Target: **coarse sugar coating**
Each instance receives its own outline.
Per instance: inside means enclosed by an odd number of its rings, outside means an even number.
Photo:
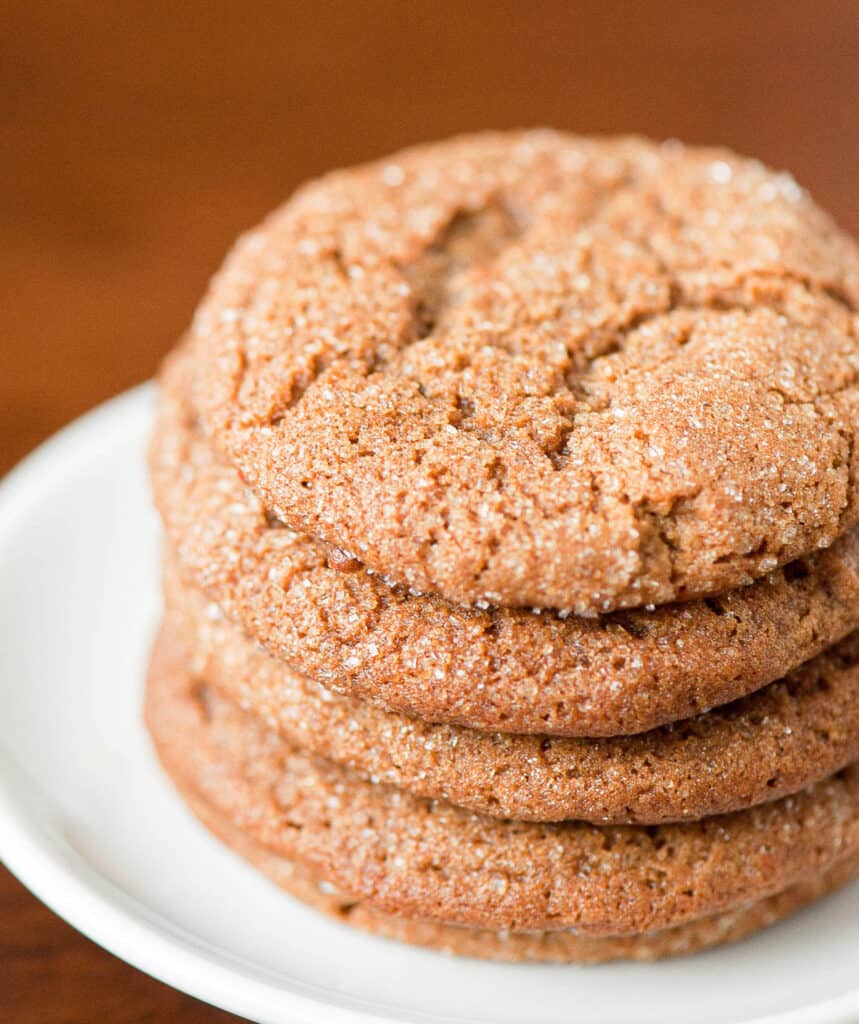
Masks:
[[[195,426],[195,411],[187,401],[187,359],[180,349],[164,367],[150,461],[155,497],[177,565],[188,583],[205,591],[233,621],[297,671],[329,687],[429,721],[446,721],[484,730],[592,737],[639,732],[725,704],[783,676],[859,626],[859,531],[853,529],[825,550],[772,572],[756,583],[720,597],[590,619],[524,610],[460,608],[434,596],[417,596],[350,561],[339,551],[278,524],[229,463],[218,457]]]
[[[746,810],[689,823],[653,826],[599,826],[576,822],[552,825],[492,819],[467,812],[440,801],[427,801],[395,788],[366,782],[341,768],[297,749],[189,673],[169,635],[163,632],[156,646],[147,695],[147,722],[170,775],[189,781],[201,799],[213,804],[253,841],[320,874],[335,886],[382,912],[477,927],[520,931],[572,929],[590,935],[627,935],[670,927],[766,898],[798,882],[813,878],[859,850],[859,766],[850,767],[794,796]]]
[[[587,139],[544,131],[466,137],[416,148],[312,182],[237,244],[202,303],[192,329],[194,395],[206,432],[277,518],[410,587],[465,604],[552,608],[586,614],[715,594],[765,576],[774,568],[830,544],[859,519],[857,476],[859,250],[789,177],[725,152],[623,139]]]
[[[457,726],[431,724],[336,694],[293,671],[246,636],[206,597],[183,584],[169,558],[165,570],[165,622],[191,672],[304,750],[321,755],[371,781],[393,785],[430,799],[441,799],[490,816],[543,822],[577,818],[597,823],[654,824],[728,812],[783,797],[832,774],[859,758],[859,634],[854,634],[779,681],[739,701],[684,722],[629,737],[584,739],[484,733]]]
[[[172,781],[192,810],[213,833],[293,897],[337,919],[372,934],[425,947],[448,954],[508,962],[598,964],[620,959],[647,962],[670,956],[688,955],[715,946],[735,942],[784,918],[851,881],[859,871],[859,856],[854,854],[818,876],[793,885],[779,893],[726,912],[704,917],[675,927],[639,935],[599,937],[578,935],[567,931],[516,933],[478,929],[383,914],[347,893],[339,892],[326,878],[254,842],[232,824],[229,817],[199,795],[192,780],[173,773]],[[165,760],[165,769],[171,774],[174,764]]]

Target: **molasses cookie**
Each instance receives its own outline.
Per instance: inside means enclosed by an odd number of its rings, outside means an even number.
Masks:
[[[172,780],[188,805],[212,833],[296,899],[351,925],[375,935],[433,949],[448,954],[508,962],[597,964],[615,960],[651,961],[669,956],[688,955],[711,947],[735,942],[778,921],[851,881],[859,871],[859,855],[852,855],[816,877],[793,885],[775,895],[731,910],[692,921],[675,927],[634,936],[592,937],[561,931],[519,933],[485,930],[388,915],[376,911],[363,900],[337,891],[330,881],[254,842],[232,824],[227,816],[201,797],[189,782],[174,776]]]
[[[156,645],[147,698],[147,721],[168,772],[212,805],[257,844],[301,864],[380,912],[498,930],[523,931],[572,929],[588,935],[629,935],[671,927],[767,898],[795,884],[816,877],[859,850],[859,767],[852,767],[797,794],[759,807],[689,823],[646,827],[596,826],[580,822],[557,825],[502,821],[473,814],[439,801],[428,801],[391,787],[368,783],[337,766],[299,750],[189,673],[168,633]]]
[[[716,598],[589,619],[498,608],[464,609],[432,596],[416,596],[370,572],[345,554],[282,526],[247,488],[236,470],[217,456],[194,425],[194,413],[184,397],[187,361],[181,350],[165,366],[150,460],[155,498],[180,570],[189,583],[206,591],[231,619],[297,671],[329,687],[417,717],[494,731],[592,737],[639,732],[725,704],[783,676],[859,626],[859,531],[848,532],[828,549],[773,571],[753,585]]]
[[[211,601],[182,583],[169,560],[165,572],[166,624],[192,674],[278,731],[289,743],[343,765],[367,780],[393,785],[432,799],[441,799],[494,817],[547,822],[574,818],[600,823],[649,824],[690,819],[736,810],[791,794],[859,759],[859,632],[777,681],[743,699],[694,718],[635,736],[591,739],[484,733],[457,726],[436,725],[385,710],[367,702],[336,694],[288,668],[236,628]]]
[[[349,552],[343,558],[459,604],[537,607],[588,614],[714,595],[764,577],[778,567],[829,545],[859,520],[857,459],[859,250],[790,178],[724,151],[656,145],[642,140],[583,139],[545,131],[469,137],[423,146],[312,182],[236,245],[197,313],[192,332],[194,396],[207,434],[279,521]]]

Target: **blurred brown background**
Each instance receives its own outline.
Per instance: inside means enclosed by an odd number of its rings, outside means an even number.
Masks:
[[[334,165],[364,160],[410,142],[474,128],[545,124],[587,132],[633,131],[729,145],[792,171],[850,230],[859,231],[859,4],[853,0],[591,2],[352,2],[258,3],[31,2],[0,3],[0,312],[0,473],[60,425],[102,399],[147,377],[188,321],[196,299],[232,237],[286,195],[300,180]],[[93,946],[54,917],[0,869],[0,1020],[21,1024],[232,1020],[146,978]]]

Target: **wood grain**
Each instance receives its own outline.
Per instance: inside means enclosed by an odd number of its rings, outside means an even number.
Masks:
[[[588,132],[632,131],[725,143],[792,171],[848,228],[859,231],[859,19],[855,3],[838,0],[784,0],[777,2],[455,2],[239,3],[214,0],[162,5],[124,0],[111,4],[64,2],[0,5],[0,316],[0,472],[8,468],[48,434],[98,401],[148,376],[181,331],[228,242],[312,173],[379,154],[410,142],[472,128],[546,124]],[[0,878],[0,1020],[21,1024],[230,1020],[134,971],[70,930],[4,873]]]

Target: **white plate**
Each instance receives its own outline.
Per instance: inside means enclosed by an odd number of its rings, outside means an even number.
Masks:
[[[851,1022],[859,1020],[859,889],[857,885],[761,935],[734,947],[657,965],[612,965],[600,968],[508,966],[453,959],[362,935],[316,914],[282,894],[218,844],[191,818],[162,776],[140,721],[141,686],[149,642],[158,614],[157,526],[148,501],[143,456],[151,409],[151,390],[142,387],[99,408],[48,442],[0,485],[0,853],[10,869],[46,903],[92,939],[146,972],[209,1002],[259,1021],[295,1024],[385,1021],[614,1023]]]

